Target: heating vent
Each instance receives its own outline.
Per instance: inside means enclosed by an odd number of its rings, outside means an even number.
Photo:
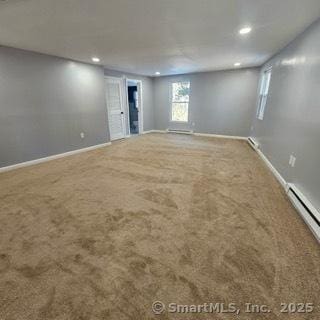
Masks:
[[[259,148],[259,144],[256,142],[254,138],[250,137],[249,136],[248,141],[249,145],[255,150],[257,150]]]
[[[193,131],[189,130],[183,130],[171,129],[167,129],[167,132],[171,133],[184,134],[193,134]]]
[[[288,184],[287,192],[289,197],[291,201],[295,207],[307,224],[319,242],[320,242],[320,213],[316,210],[305,196],[298,190],[294,184]]]

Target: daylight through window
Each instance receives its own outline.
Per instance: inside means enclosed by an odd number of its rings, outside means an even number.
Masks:
[[[172,98],[171,117],[171,121],[184,122],[188,122],[189,97],[190,91],[190,82],[174,82],[176,83],[172,83]]]
[[[263,120],[264,116],[267,99],[268,95],[271,77],[271,69],[267,69],[269,70],[264,71],[261,83],[259,101],[258,112],[257,116],[259,120]]]

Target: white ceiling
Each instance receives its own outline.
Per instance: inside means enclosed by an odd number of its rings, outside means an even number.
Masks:
[[[40,52],[91,63],[91,56],[98,56],[106,67],[139,74],[152,75],[158,70],[163,75],[212,70],[231,69],[235,62],[241,62],[243,66],[255,66],[260,65],[299,34],[309,25],[320,16],[320,0],[314,0],[8,0],[4,2],[0,0],[0,44]],[[238,32],[239,28],[246,25],[251,25],[253,30],[248,36],[240,36]]]

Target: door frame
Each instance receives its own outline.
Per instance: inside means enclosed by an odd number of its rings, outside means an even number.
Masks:
[[[123,138],[115,139],[111,140],[110,123],[109,111],[108,102],[107,91],[105,91],[105,95],[108,120],[108,125],[110,141],[113,141],[125,138],[126,136],[126,126],[124,117],[125,113],[124,98],[124,89],[123,91],[124,83],[123,78],[119,77],[107,76],[105,76],[105,90],[107,90],[107,85],[108,79],[120,81],[120,87],[119,85],[120,91],[120,97],[121,109],[122,115],[121,120],[122,124]]]
[[[127,119],[127,130],[129,138],[131,136],[130,131],[130,119],[129,106],[128,87],[129,82],[133,82],[137,83],[138,97],[138,103],[139,107],[138,112],[139,135],[144,133],[143,132],[143,85],[142,80],[130,78],[125,77],[125,85],[126,99]]]

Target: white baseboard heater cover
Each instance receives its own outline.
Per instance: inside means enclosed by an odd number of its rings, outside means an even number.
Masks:
[[[259,144],[258,143],[254,138],[250,137],[248,137],[248,142],[251,147],[255,150],[257,150],[259,148]]]
[[[320,214],[313,206],[307,198],[299,191],[294,184],[289,183],[287,189],[288,196],[291,201],[295,207],[309,227],[319,242],[320,244]]]
[[[185,130],[173,129],[167,129],[167,132],[170,133],[185,134],[193,134],[193,131],[189,130]]]

